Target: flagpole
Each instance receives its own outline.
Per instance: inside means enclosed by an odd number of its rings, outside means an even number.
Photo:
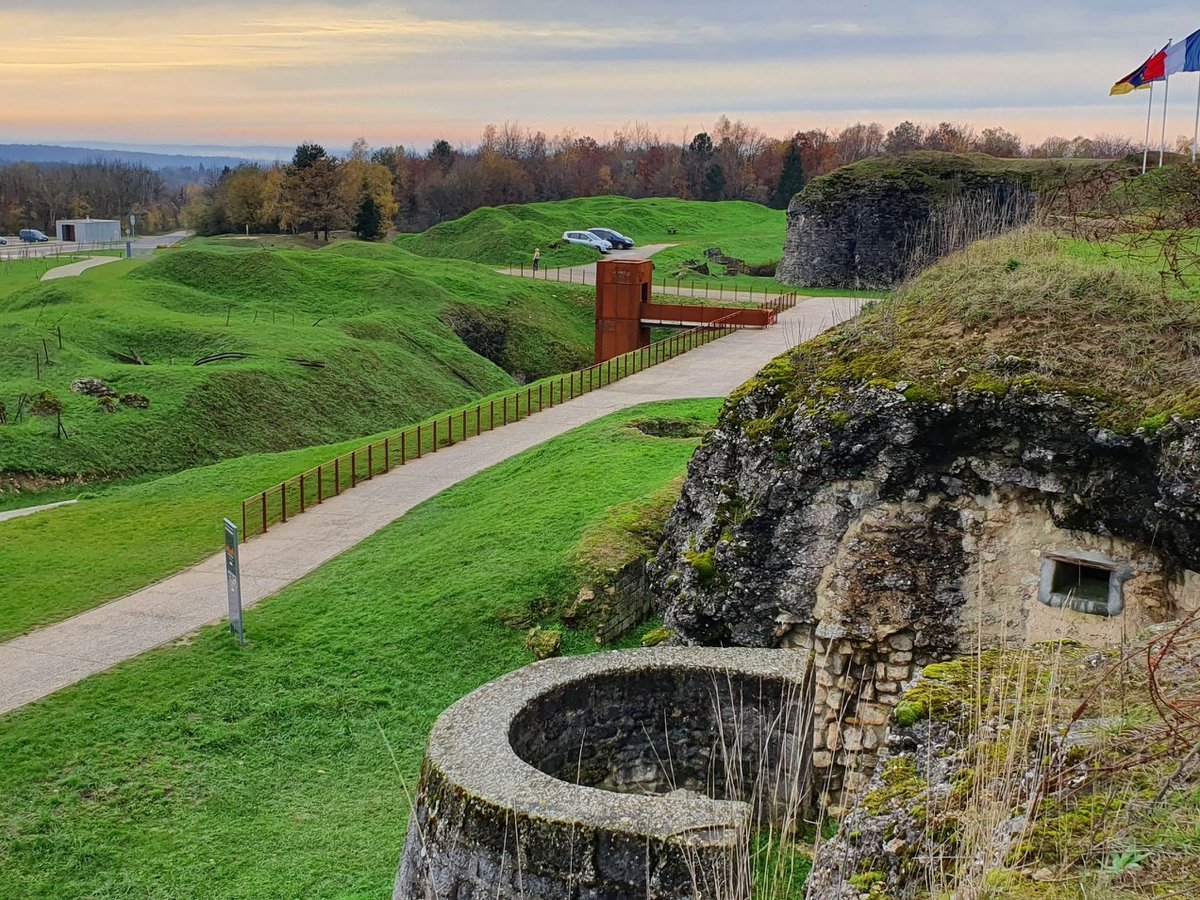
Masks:
[[[1167,104],[1169,96],[1169,75],[1164,77],[1164,90],[1162,126],[1158,167],[1162,168],[1165,149],[1165,135],[1167,116]]]
[[[1197,153],[1197,137],[1200,136],[1200,80],[1198,80],[1197,98],[1196,115],[1194,127],[1192,151],[1191,161],[1193,165],[1196,163]]]
[[[1152,114],[1153,98],[1154,82],[1151,82],[1149,92],[1149,98],[1147,115],[1146,134],[1144,144],[1142,171],[1143,176],[1146,172],[1147,168],[1151,121]]]

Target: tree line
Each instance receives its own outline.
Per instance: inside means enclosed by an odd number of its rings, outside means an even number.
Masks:
[[[926,125],[905,121],[886,131],[879,123],[857,123],[836,130],[810,129],[779,139],[743,122],[721,117],[709,131],[671,140],[643,123],[620,129],[604,142],[568,130],[551,137],[515,123],[485,126],[476,147],[467,148],[439,140],[425,153],[401,146],[371,148],[360,139],[340,158],[316,144],[302,144],[287,163],[171,173],[119,161],[94,161],[75,165],[19,163],[0,165],[0,233],[33,226],[49,231],[58,218],[123,218],[136,213],[147,231],[167,230],[182,224],[206,234],[244,231],[327,234],[332,230],[351,229],[366,239],[380,237],[393,228],[416,232],[484,206],[610,194],[634,197],[675,197],[700,200],[748,200],[784,209],[805,180],[868,157],[922,150],[984,153],[997,156],[1120,158],[1135,149],[1126,137],[1050,138],[1034,146],[999,126],[980,130],[950,122]]]
[[[177,184],[171,186],[163,175],[144,166],[117,161],[96,160],[77,164],[13,163],[0,165],[0,234],[12,234],[23,228],[33,227],[52,234],[56,219],[94,217],[127,221],[130,214],[138,216],[138,232],[161,232],[178,227],[181,212],[188,201],[187,189]]]
[[[672,141],[641,123],[621,130],[604,142],[568,130],[553,137],[512,123],[486,126],[477,145],[469,149],[440,140],[423,154],[397,145],[372,150],[360,139],[342,160],[316,145],[302,145],[291,162],[267,167],[247,165],[227,170],[193,199],[185,217],[199,232],[209,234],[240,230],[326,233],[332,229],[351,229],[371,239],[393,228],[416,232],[484,206],[611,194],[632,197],[674,197],[699,200],[748,200],[783,209],[809,178],[868,157],[922,150],[984,153],[1001,157],[1122,157],[1134,149],[1129,139],[1111,136],[1051,138],[1037,145],[1027,145],[1017,135],[997,126],[976,133],[971,127],[948,122],[927,126],[907,121],[885,131],[879,123],[857,123],[835,131],[820,129],[800,131],[784,139],[773,138],[754,126],[722,116],[710,131]]]

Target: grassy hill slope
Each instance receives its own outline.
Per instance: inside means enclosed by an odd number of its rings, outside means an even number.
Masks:
[[[608,226],[628,235],[640,245],[655,243],[676,243],[682,245],[655,257],[660,274],[679,259],[698,257],[704,249],[717,246],[729,254],[757,264],[779,259],[786,231],[786,213],[746,201],[704,202],[673,199],[634,199],[606,196],[564,201],[483,208],[415,235],[399,235],[396,246],[427,256],[472,260],[494,266],[529,266],[534,247],[541,247],[544,267],[569,266],[595,261],[596,252],[577,246],[551,247],[566,230]]]
[[[62,421],[70,437],[56,440],[53,418],[26,416],[21,423],[0,426],[0,472],[103,476],[169,472],[234,456],[332,442],[401,425],[514,384],[513,374],[530,378],[573,368],[589,360],[593,318],[589,291],[502,277],[470,263],[426,260],[394,247],[344,243],[317,252],[248,250],[197,241],[194,246],[161,254],[147,263],[119,262],[75,278],[31,286],[0,297],[0,399],[13,419],[20,395],[49,391],[64,405]],[[149,398],[150,408],[104,412],[96,399],[70,392],[71,381],[83,377],[101,378],[120,394],[139,393]],[[232,351],[249,357],[195,367],[201,357]],[[116,354],[139,355],[148,365],[121,363]],[[42,378],[37,378],[34,355],[42,356]],[[324,367],[306,367],[295,360],[317,361]]]

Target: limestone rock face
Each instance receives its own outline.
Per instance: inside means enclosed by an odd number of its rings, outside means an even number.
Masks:
[[[791,642],[797,632],[828,641],[851,640],[876,645],[899,634],[901,662],[920,664],[955,654],[979,630],[998,641],[1028,637],[1011,632],[1033,621],[1046,631],[1029,637],[1109,640],[1128,627],[1163,620],[1200,600],[1195,573],[1200,567],[1200,435],[1197,423],[1176,419],[1154,434],[1120,435],[1097,426],[1092,402],[1059,394],[1011,391],[1004,397],[961,391],[949,403],[907,399],[901,389],[866,386],[842,389],[812,405],[784,399],[779,387],[765,381],[736,400],[692,460],[680,501],[671,515],[652,575],[664,622],[688,643],[772,647]],[[1126,613],[1111,619],[1038,604],[1041,551],[1076,550],[1104,555],[1129,566]],[[894,680],[886,667],[876,675],[885,684]]]
[[[1034,211],[1033,173],[999,168],[995,159],[988,162],[966,155],[928,153],[888,160],[867,160],[815,179],[789,203],[787,237],[776,279],[788,285],[888,290],[935,258],[973,241],[1028,222]]]

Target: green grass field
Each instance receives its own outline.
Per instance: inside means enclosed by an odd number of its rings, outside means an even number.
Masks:
[[[387,897],[404,839],[408,805],[428,731],[439,712],[472,688],[530,661],[521,634],[498,623],[497,611],[538,600],[570,597],[578,587],[575,554],[581,534],[613,507],[646,496],[682,473],[698,439],[651,438],[624,423],[649,414],[713,422],[720,400],[660,404],[619,413],[533,449],[443,493],[245,616],[249,645],[239,652],[224,626],[209,627],[171,647],[141,656],[2,719],[0,738],[0,896],[28,898],[323,897]],[[567,652],[596,649],[587,632],[567,632]]]
[[[394,247],[345,242],[317,251],[230,248],[219,241],[197,241],[188,248],[164,251],[150,261],[122,261],[72,278],[15,289],[0,297],[0,399],[13,419],[21,396],[49,391],[64,404],[62,419],[69,438],[56,440],[53,419],[33,417],[0,428],[0,471],[109,477],[171,472],[236,456],[333,442],[406,424],[514,384],[514,374],[528,378],[570,370],[590,360],[593,320],[590,290],[511,279],[466,262],[421,258]],[[89,376],[103,379],[119,392],[145,394],[151,407],[104,413],[95,399],[70,392],[72,379]],[[197,359],[226,351],[250,356],[196,367]],[[140,354],[148,366],[117,361],[116,354]],[[320,361],[325,368],[304,367],[294,360]],[[34,353],[42,358],[39,380]]]
[[[695,290],[697,296],[719,301],[719,292],[732,290],[777,293],[789,290],[771,277],[725,274],[725,268],[705,259],[704,251],[713,248],[753,265],[776,264],[781,256],[787,229],[785,211],[741,201],[706,202],[671,199],[632,199],[612,196],[483,208],[459,219],[436,226],[420,234],[398,236],[394,243],[412,252],[436,258],[466,259],[497,267],[530,267],[534,246],[542,249],[542,266],[549,270],[595,262],[600,255],[588,249],[570,245],[554,246],[566,230],[594,227],[611,227],[633,238],[639,247],[651,244],[676,244],[654,254],[655,280]],[[698,275],[684,263],[691,261],[708,264],[710,276]],[[854,296],[884,296],[878,292],[854,292]],[[820,291],[822,295],[844,295],[852,292]]]
[[[598,254],[589,249],[570,245],[551,250],[549,244],[560,240],[563,231],[608,226],[628,235],[640,246],[656,243],[676,243],[682,246],[666,252],[664,265],[673,265],[676,258],[699,257],[704,249],[715,246],[755,264],[779,259],[786,231],[786,213],[753,203],[734,201],[708,203],[673,199],[632,199],[608,196],[553,202],[481,208],[459,219],[437,225],[421,234],[397,236],[396,245],[426,256],[466,259],[494,266],[529,266],[534,247],[541,247],[544,267],[576,265],[597,260]]]

